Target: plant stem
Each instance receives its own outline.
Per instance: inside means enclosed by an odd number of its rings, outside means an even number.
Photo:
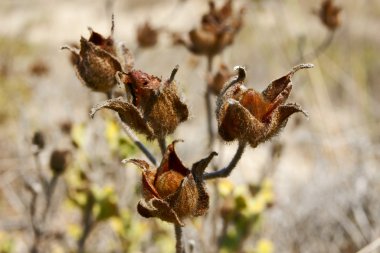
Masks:
[[[185,251],[182,241],[182,227],[176,224],[174,226],[175,231],[176,243],[176,253],[185,253]]]
[[[157,163],[155,158],[149,150],[138,138],[130,129],[120,118],[118,114],[117,117],[117,119],[122,127],[122,128],[125,133],[134,143],[144,154],[150,161],[153,165],[156,165]]]
[[[239,142],[239,145],[237,150],[234,156],[230,162],[227,167],[224,168],[217,171],[212,172],[203,174],[203,178],[204,180],[208,180],[218,178],[225,177],[229,176],[232,171],[236,166],[238,162],[241,158],[246,146],[246,142]]]
[[[215,138],[214,138],[212,118],[212,113],[211,94],[210,90],[207,83],[206,88],[205,96],[206,112],[207,120],[208,140],[208,147],[210,148],[213,146]],[[212,74],[213,58],[213,56],[208,56],[207,59],[207,71],[206,75],[208,76]]]
[[[159,146],[163,157],[163,155],[164,155],[166,151],[166,146],[167,148],[166,143],[166,141],[164,137],[162,138],[158,138],[158,140]]]
[[[327,50],[327,49],[331,44],[333,40],[335,33],[334,31],[330,31],[320,45],[311,52],[305,55],[303,54],[302,49],[300,51],[301,57],[300,61],[311,61],[318,57]]]
[[[87,193],[87,202],[85,207],[82,213],[82,219],[83,231],[81,236],[78,241],[78,252],[80,253],[84,253],[85,251],[85,243],[94,227],[95,227],[96,222],[95,224],[92,213],[95,202],[95,198],[94,197],[91,193]]]
[[[56,174],[55,173],[49,183],[46,196],[46,204],[43,212],[42,219],[42,223],[46,223],[45,222],[47,219],[47,215],[48,217],[51,206],[51,202],[52,198],[54,192],[60,175]]]

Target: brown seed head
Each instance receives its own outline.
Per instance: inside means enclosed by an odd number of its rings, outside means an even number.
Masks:
[[[126,88],[128,96],[127,102],[121,98],[108,100],[103,103],[98,105],[93,108],[91,114],[92,116],[99,110],[103,108],[111,109],[118,112],[122,120],[133,129],[138,132],[145,134],[149,139],[160,138],[172,133],[181,122],[187,120],[188,116],[188,108],[182,101],[178,93],[176,84],[174,80],[174,76],[178,69],[177,66],[172,72],[171,76],[168,80],[164,81],[157,77],[138,70],[133,70],[126,74],[124,74],[119,78]]]
[[[54,150],[51,155],[50,160],[50,167],[53,173],[53,174],[58,175],[62,174],[65,170],[67,167],[69,163],[70,153],[70,151],[66,150]]]
[[[137,28],[137,41],[139,46],[143,48],[147,48],[155,46],[158,40],[159,31],[151,26],[149,22],[145,22],[145,23]]]
[[[201,160],[193,165],[192,169],[190,170],[184,166],[174,150],[175,141],[167,147],[166,152],[160,165],[157,169],[150,166],[145,161],[134,159],[126,161],[133,163],[142,169],[142,181],[143,199],[140,200],[137,208],[139,213],[144,217],[148,218],[152,217],[156,217],[166,221],[178,224],[183,226],[183,219],[192,216],[197,216],[205,214],[208,209],[208,197],[202,177],[204,171],[212,158],[216,153],[212,153],[206,158]]]
[[[223,49],[232,44],[236,35],[242,26],[242,20],[244,9],[242,8],[239,13],[234,14],[231,0],[227,0],[222,7],[218,9],[213,1],[209,1],[209,12],[203,15],[200,26],[194,29],[189,32],[189,41],[186,41],[176,35],[174,39],[175,44],[181,44],[187,47],[192,53],[200,55],[206,55],[211,57],[223,51]]]
[[[326,27],[332,31],[336,30],[336,29],[340,26],[341,22],[340,14],[342,9],[334,4],[333,0],[326,0],[322,2],[321,7],[318,14],[322,22]]]
[[[221,64],[218,70],[215,74],[215,75],[210,78],[208,82],[208,87],[214,95],[219,95],[224,85],[233,75],[233,74],[225,64]]]
[[[227,83],[218,98],[217,103],[217,115],[219,135],[226,141],[238,140],[242,142],[249,142],[252,147],[256,147],[259,144],[268,140],[279,132],[286,124],[288,118],[293,114],[297,112],[304,112],[297,104],[285,104],[290,94],[292,87],[291,79],[295,72],[300,69],[313,67],[309,64],[302,64],[293,68],[293,70],[286,75],[274,81],[261,93],[245,87],[242,82],[244,81],[240,76]]]

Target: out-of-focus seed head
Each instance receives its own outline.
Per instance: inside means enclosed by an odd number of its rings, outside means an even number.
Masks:
[[[214,95],[219,95],[224,85],[233,75],[233,74],[225,64],[221,64],[217,72],[209,79],[208,83],[208,87]]]
[[[70,151],[66,150],[54,150],[51,155],[50,158],[50,168],[55,175],[59,175],[63,174],[67,167],[69,163],[70,157]]]
[[[341,24],[341,19],[340,15],[342,8],[335,5],[333,0],[324,0],[321,5],[321,7],[318,13],[322,23],[330,30],[333,31],[337,29]]]
[[[146,22],[142,25],[138,26],[137,31],[137,40],[139,47],[144,48],[149,48],[155,46],[157,43],[159,34],[159,30],[152,27],[150,23],[148,22]]]
[[[43,133],[40,131],[36,131],[33,136],[32,139],[32,144],[36,146],[38,150],[39,151],[43,150],[45,146],[45,139]]]
[[[204,55],[211,57],[223,51],[228,46],[232,44],[236,35],[242,27],[243,21],[244,8],[241,8],[238,13],[234,13],[231,0],[226,0],[223,6],[218,9],[213,1],[209,1],[209,12],[203,15],[202,17],[200,26],[194,29],[189,32],[189,41],[187,41],[176,34],[173,39],[174,44],[182,44],[195,54]]]

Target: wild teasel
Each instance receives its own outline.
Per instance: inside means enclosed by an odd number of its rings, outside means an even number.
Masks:
[[[286,103],[292,88],[292,84],[291,79],[296,72],[301,69],[314,67],[312,64],[300,64],[292,69],[289,73],[282,77],[271,82],[264,91],[258,92],[253,89],[249,89],[243,84],[246,74],[245,69],[237,66],[238,76],[226,84],[217,100],[217,107],[216,112],[218,123],[218,130],[221,137],[226,141],[230,141],[237,140],[242,143],[248,142],[253,148],[261,143],[266,141],[278,133],[286,124],[289,117],[293,114],[299,112],[306,114],[299,105],[291,103]]]
[[[91,113],[91,118],[99,110],[105,108],[116,111],[119,115],[122,121],[136,131],[145,135],[151,140],[156,138],[159,139],[163,138],[167,135],[173,133],[177,126],[188,118],[188,109],[185,103],[181,99],[178,93],[176,84],[174,80],[175,75],[178,70],[178,65],[173,70],[169,79],[163,81],[156,76],[150,75],[139,70],[133,70],[127,73],[118,72],[117,77],[120,83],[126,87],[127,93],[127,99],[121,98],[110,99],[92,108]]]
[[[204,171],[212,159],[217,153],[213,152],[207,157],[193,164],[191,169],[186,168],[178,157],[174,148],[176,140],[167,147],[163,158],[158,168],[154,168],[144,161],[136,159],[124,160],[123,163],[133,163],[142,169],[142,193],[143,197],[139,202],[137,208],[139,214],[146,218],[155,217],[165,221],[173,223],[177,225],[184,226],[183,220],[188,217],[204,215],[207,211],[209,206],[209,197],[207,193],[203,179],[203,175]]]
[[[241,8],[239,12],[235,14],[232,7],[232,0],[226,0],[223,6],[218,9],[215,5],[214,1],[209,1],[209,12],[202,17],[200,26],[190,31],[188,35],[190,40],[188,41],[175,34],[174,35],[174,43],[183,45],[193,53],[199,55],[205,55],[209,57],[213,57],[223,51],[228,46],[232,44],[236,35],[241,28],[242,28],[244,8]]]

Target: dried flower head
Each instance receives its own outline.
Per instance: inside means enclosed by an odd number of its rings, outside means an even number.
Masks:
[[[341,23],[340,14],[342,9],[334,4],[333,0],[326,0],[322,2],[320,10],[319,9],[318,14],[322,22],[326,27],[332,31],[336,30],[340,25]]]
[[[221,52],[225,48],[233,43],[234,38],[242,26],[242,20],[244,9],[240,9],[239,13],[234,14],[232,6],[232,0],[226,0],[223,6],[217,9],[213,0],[209,2],[209,12],[202,17],[200,26],[190,31],[189,36],[190,41],[186,41],[177,35],[174,36],[174,44],[181,44],[187,47],[192,53],[200,55],[206,55],[211,57]]]
[[[145,23],[137,28],[137,39],[138,45],[142,48],[147,48],[155,46],[158,40],[159,30],[152,27],[149,22],[145,22]]]
[[[285,104],[290,94],[292,87],[291,79],[296,72],[301,69],[314,67],[312,64],[302,64],[295,67],[286,75],[270,83],[268,87],[261,93],[254,90],[246,88],[243,84],[245,77],[245,69],[238,67],[239,72],[238,77],[229,82],[223,89],[217,100],[217,108],[216,112],[217,116],[219,133],[225,141],[232,141],[236,139],[240,142],[248,142],[253,148],[269,139],[278,133],[286,124],[288,118],[293,114],[297,112],[304,112],[299,105],[289,103]]]
[[[66,150],[54,150],[51,155],[50,160],[50,168],[55,175],[59,175],[63,173],[67,167],[69,163],[70,155],[70,151]]]
[[[128,73],[118,73],[120,82],[125,85],[127,92],[127,101],[121,98],[111,99],[104,102],[92,108],[91,113],[91,117],[99,110],[105,108],[114,110],[119,114],[122,121],[136,131],[146,135],[149,139],[162,138],[171,133],[175,130],[178,124],[188,119],[188,109],[179,96],[177,90],[177,86],[174,80],[174,77],[178,69],[178,65],[173,71],[169,79],[164,81],[157,77],[138,70],[133,70]]]
[[[233,75],[233,74],[225,64],[221,64],[218,70],[215,74],[215,75],[211,77],[208,81],[208,87],[214,95],[219,95],[219,94],[222,89],[224,85]]]
[[[75,48],[67,46],[62,47],[62,49],[67,49],[72,53],[71,60],[75,68],[78,77],[86,86],[94,91],[103,92],[109,94],[117,82],[115,78],[116,71],[122,71],[122,66],[116,56],[116,50],[112,36],[112,35],[106,38],[89,28],[91,34],[88,40],[83,37],[80,40],[80,47],[79,51]],[[112,24],[111,33],[113,30],[113,26]]]
[[[45,146],[45,139],[44,134],[40,131],[36,131],[33,136],[32,139],[32,144],[35,145],[38,151],[43,150]]]
[[[142,169],[142,191],[143,199],[140,200],[137,207],[139,214],[147,218],[156,217],[162,220],[184,226],[183,219],[192,216],[201,216],[207,212],[209,205],[209,197],[206,191],[204,182],[202,178],[204,171],[216,153],[212,152],[209,156],[193,164],[191,170],[185,167],[175,152],[174,146],[177,140],[168,146],[160,165],[158,168],[152,168],[149,164],[142,160],[134,159],[124,161],[133,163]]]

